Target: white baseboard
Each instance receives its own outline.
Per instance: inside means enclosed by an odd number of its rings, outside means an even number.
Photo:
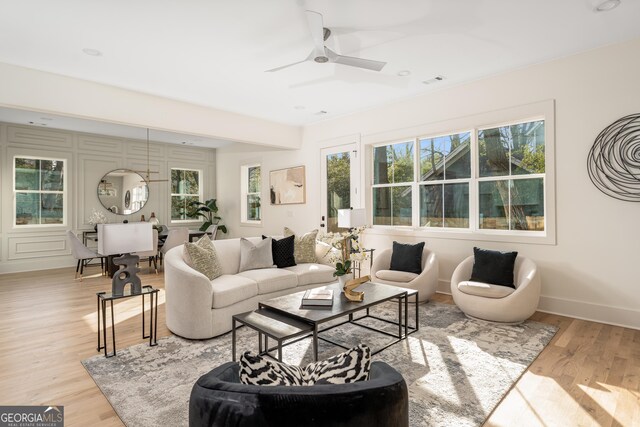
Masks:
[[[617,326],[640,330],[640,310],[636,310],[568,299],[554,297],[541,295],[537,311],[580,319]],[[450,281],[439,280],[436,292],[444,294],[450,295]]]

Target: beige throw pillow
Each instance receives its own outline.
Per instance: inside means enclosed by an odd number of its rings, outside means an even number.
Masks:
[[[292,235],[296,236],[294,239],[294,255],[296,264],[307,263],[317,263],[316,250],[316,241],[318,230],[316,229],[299,237],[292,230],[285,226],[284,231],[284,236],[288,237]]]
[[[272,238],[268,237],[255,245],[245,238],[240,238],[240,266],[239,271],[241,272],[249,270],[266,268],[270,268],[274,266],[272,254]]]
[[[184,254],[185,262],[199,272],[205,275],[210,281],[222,275],[222,267],[214,247],[210,239],[206,234],[195,243],[185,242],[184,247]]]

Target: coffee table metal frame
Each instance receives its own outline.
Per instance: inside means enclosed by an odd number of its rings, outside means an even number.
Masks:
[[[311,333],[300,333],[301,336],[285,343],[282,342],[292,337],[285,337],[280,340],[277,347],[269,348],[267,344],[263,352],[262,347],[262,334],[269,336],[266,332],[255,325],[246,325],[259,332],[260,343],[259,348],[260,354],[270,355],[269,352],[277,348],[279,352],[279,359],[281,359],[281,349],[283,345],[289,345],[312,336],[314,361],[318,361],[318,340],[322,340],[345,349],[349,348],[318,334],[345,324],[350,323],[396,338],[392,342],[372,352],[372,354],[376,354],[406,338],[410,334],[416,332],[419,328],[418,305],[418,291],[404,288],[397,288],[397,292],[392,292],[389,296],[366,303],[355,302],[349,303],[350,307],[334,314],[320,319],[311,319],[273,306],[273,300],[278,300],[279,297],[259,303],[259,311],[276,313],[282,316],[306,323],[311,326]],[[398,322],[382,318],[370,314],[369,309],[374,306],[392,300],[398,300]],[[373,328],[359,322],[368,317],[383,321],[398,326],[398,333],[396,334]],[[408,300],[412,295],[415,299],[415,324],[412,328],[408,323]],[[348,320],[325,328],[318,327],[322,324],[348,315]],[[334,298],[344,298],[338,285],[328,285],[334,289]],[[235,358],[235,322],[234,318],[232,333],[233,349]],[[363,310],[367,311],[365,315],[354,318],[354,314]],[[392,287],[389,285],[384,285],[374,283],[372,285]],[[314,308],[318,310],[323,310],[323,308]]]

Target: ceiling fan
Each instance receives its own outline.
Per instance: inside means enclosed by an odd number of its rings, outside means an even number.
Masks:
[[[376,71],[381,71],[386,64],[386,62],[372,60],[348,56],[340,55],[325,46],[324,43],[331,35],[331,30],[323,26],[323,18],[321,14],[317,12],[305,10],[309,27],[315,46],[312,51],[306,59],[290,64],[264,71],[267,72],[274,72],[308,61],[313,61],[317,63],[334,63],[339,64]]]
[[[146,171],[135,171],[139,173],[144,173],[144,178],[141,182],[149,183],[154,182],[167,182],[169,179],[150,179],[150,174],[159,174],[159,171],[150,171],[150,146],[149,131],[149,127],[146,130],[146,141],[147,167]]]

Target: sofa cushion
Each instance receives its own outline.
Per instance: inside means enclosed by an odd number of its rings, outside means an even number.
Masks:
[[[256,269],[269,268],[273,266],[272,245],[272,238],[267,238],[255,244],[244,238],[240,238],[240,261],[239,272]]]
[[[211,281],[213,291],[212,308],[221,308],[252,297],[258,294],[258,287],[257,283],[249,278],[238,275],[223,275]]]
[[[462,292],[471,295],[492,298],[503,298],[513,293],[515,289],[510,287],[499,285],[495,285],[481,282],[469,281],[463,281],[458,283],[458,289]]]
[[[183,256],[187,264],[199,272],[203,274],[210,280],[212,280],[222,275],[222,268],[217,254],[210,238],[206,235],[202,237],[195,243],[185,242],[183,249]]]
[[[296,274],[298,278],[298,286],[303,286],[313,284],[318,284],[336,281],[333,275],[335,269],[332,267],[324,264],[310,263],[305,263],[303,264],[299,264],[285,269]]]
[[[419,276],[418,274],[402,271],[388,270],[380,270],[375,273],[377,278],[384,280],[395,282],[406,283],[411,281]]]
[[[258,294],[265,294],[286,289],[295,288],[299,282],[296,274],[286,269],[269,268],[269,269],[248,270],[237,274],[238,275],[249,279],[257,283],[258,289]]]
[[[295,239],[294,243],[295,249],[295,260],[296,264],[307,263],[317,263],[316,250],[316,241],[318,230],[316,229],[301,236],[298,235],[292,230],[285,226],[284,231],[284,235],[288,237],[293,235]]]
[[[404,244],[394,241],[393,243],[392,254],[390,264],[390,270],[402,271],[411,273],[420,274],[422,270],[422,258],[425,242],[420,242],[414,245],[408,244]]]
[[[294,242],[295,236],[289,236],[289,237],[278,239],[271,237],[272,241],[272,252],[273,262],[279,269],[296,265],[296,261],[294,255]],[[267,236],[262,235],[262,239],[267,239]]]
[[[474,262],[470,281],[487,283],[515,288],[514,281],[514,268],[515,262],[518,252],[503,252],[483,249],[474,247]]]

